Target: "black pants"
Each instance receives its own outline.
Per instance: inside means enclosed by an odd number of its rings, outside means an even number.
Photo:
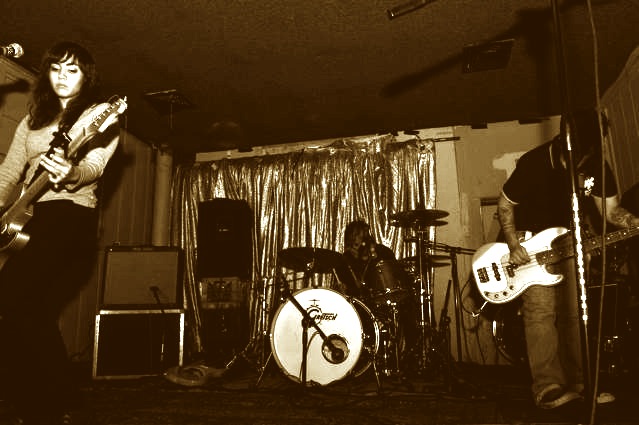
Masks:
[[[92,269],[96,253],[97,215],[94,209],[80,206],[69,201],[50,201],[36,204],[33,216],[24,228],[24,232],[30,235],[30,240],[24,248],[12,254],[0,271],[0,344],[5,374],[2,378],[6,396],[15,403],[16,408],[25,412],[55,415],[79,406],[79,388],[73,377],[71,365],[58,324],[60,314],[69,301],[75,297],[87,281]]]

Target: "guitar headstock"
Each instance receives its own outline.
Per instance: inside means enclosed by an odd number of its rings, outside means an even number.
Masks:
[[[122,98],[115,96],[109,100],[110,105],[105,111],[98,116],[94,122],[97,126],[97,131],[102,132],[111,125],[113,124],[118,117],[120,115],[126,110],[128,106],[126,102],[126,97]]]

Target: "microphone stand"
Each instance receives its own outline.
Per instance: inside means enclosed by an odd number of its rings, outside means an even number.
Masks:
[[[458,274],[458,265],[457,258],[458,254],[473,255],[475,250],[463,247],[451,246],[441,243],[429,243],[429,247],[437,251],[447,252],[450,256],[451,262],[451,273],[453,289],[453,297],[455,309],[455,322],[457,351],[457,361],[462,362],[462,333],[461,324],[462,316],[461,305],[462,305],[460,284]]]
[[[150,286],[149,288],[152,293],[155,300],[160,310],[163,325],[162,329],[161,340],[160,366],[164,367],[165,357],[165,347],[167,327],[168,327],[167,320],[165,313],[161,300],[159,296],[160,289],[156,286]]]
[[[578,178],[574,161],[572,142],[570,135],[570,126],[566,121],[570,107],[570,99],[567,93],[567,79],[566,64],[564,53],[563,36],[560,21],[558,0],[551,0],[552,10],[555,46],[562,114],[562,125],[565,130],[559,133],[563,135],[563,143],[565,148],[566,160],[570,178],[571,188],[571,205],[573,214],[571,218],[572,236],[572,242],[575,255],[574,264],[579,295],[581,300],[582,318],[581,336],[583,364],[584,392],[586,402],[591,405],[590,416],[590,423],[594,423],[596,409],[595,396],[591,382],[591,371],[590,350],[588,338],[588,316],[586,283],[584,273],[585,269],[584,252],[582,240],[580,221],[579,190]],[[605,250],[605,244],[601,248]]]

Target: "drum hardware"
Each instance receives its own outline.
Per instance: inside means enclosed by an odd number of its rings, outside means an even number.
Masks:
[[[268,332],[268,321],[270,309],[268,300],[273,284],[268,284],[269,279],[260,279],[262,285],[258,288],[252,287],[251,290],[259,293],[257,300],[259,307],[259,320],[250,340],[245,347],[230,360],[225,366],[229,371],[240,358],[244,359],[248,364],[255,363],[248,358],[249,353],[254,353],[258,352],[259,358],[254,366],[260,374],[259,382],[265,369],[268,360],[266,355]]]
[[[386,377],[390,377],[394,375],[399,375],[401,371],[401,349],[400,328],[398,316],[399,311],[397,303],[389,301],[386,306],[390,308],[390,318],[382,322],[382,326],[380,330],[380,350],[378,360],[382,365],[382,372]]]
[[[419,264],[418,271],[418,280],[420,284],[420,291],[423,291],[422,286],[428,291],[426,297],[420,297],[420,304],[424,299],[428,315],[424,314],[421,316],[425,319],[420,321],[420,325],[423,337],[426,337],[426,332],[428,328],[435,329],[436,323],[432,314],[433,295],[432,290],[432,276],[433,264],[437,264],[436,260],[440,260],[445,257],[450,259],[452,282],[453,298],[455,307],[457,354],[458,361],[462,359],[461,322],[461,295],[458,275],[457,260],[457,255],[462,254],[467,254],[472,255],[475,251],[467,248],[450,246],[445,244],[437,243],[427,240],[424,236],[425,232],[417,230],[415,236],[405,238],[405,242],[416,243],[417,247],[417,252],[416,259]],[[428,351],[425,343],[422,347],[422,360],[426,360]],[[431,253],[438,251],[447,252],[448,256],[435,255]],[[428,283],[425,285],[421,284],[424,279]],[[428,260],[434,257],[434,260]]]
[[[431,268],[436,268],[446,266],[450,266],[450,262],[446,262],[451,258],[449,256],[439,255],[432,255],[425,253],[425,257],[422,261],[422,264],[426,267]],[[412,268],[416,268],[419,263],[417,256],[412,256],[401,259],[401,262]]]
[[[431,338],[436,328],[436,320],[434,314],[434,309],[432,273],[434,267],[428,267],[427,255],[424,250],[427,241],[426,234],[431,226],[440,224],[439,219],[448,216],[448,212],[440,210],[426,209],[404,211],[390,215],[391,225],[395,226],[412,228],[417,236],[416,260],[417,270],[416,283],[418,287],[419,309],[419,325],[420,341],[418,365],[425,367],[429,362],[429,351],[432,344]]]

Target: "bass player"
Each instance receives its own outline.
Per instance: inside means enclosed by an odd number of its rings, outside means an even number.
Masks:
[[[574,256],[552,264],[554,271],[564,275],[563,283],[553,286],[535,285],[528,288],[521,296],[526,345],[532,381],[532,395],[537,408],[552,409],[581,398],[584,387],[584,378],[578,306],[578,291]],[[510,252],[509,262],[515,267],[522,267],[531,261],[532,253],[527,252],[519,237],[520,231],[529,231],[535,234],[549,228],[561,227],[570,229],[572,220],[571,193],[571,178],[568,170],[562,134],[552,140],[525,153],[518,161],[515,169],[503,186],[498,203],[498,215],[504,238]],[[595,204],[600,213],[605,209],[607,221],[617,226],[628,227],[639,225],[639,219],[619,206],[616,184],[609,166],[605,166],[605,191],[602,185],[601,134],[605,134],[605,118],[601,115],[601,123],[594,109],[573,112],[568,120],[574,167],[579,177],[581,198]]]

